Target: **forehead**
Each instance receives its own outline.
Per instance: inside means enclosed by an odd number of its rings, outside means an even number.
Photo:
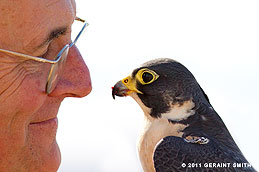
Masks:
[[[23,48],[29,44],[35,39],[40,36],[46,34],[50,30],[59,27],[63,27],[69,25],[73,22],[75,15],[75,5],[74,0],[0,0],[0,14],[1,18],[0,25],[0,37],[5,39],[0,40],[0,44],[1,48],[9,49],[15,44],[20,47],[15,47],[18,49]]]

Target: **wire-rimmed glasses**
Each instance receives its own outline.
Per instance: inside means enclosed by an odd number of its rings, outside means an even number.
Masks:
[[[58,82],[58,75],[60,75],[62,73],[64,65],[66,61],[69,50],[73,45],[75,45],[78,39],[81,35],[82,33],[89,24],[84,20],[80,18],[76,17],[75,20],[85,23],[84,24],[82,28],[72,43],[68,44],[65,45],[59,52],[55,57],[54,60],[44,59],[46,58],[32,56],[8,50],[0,49],[0,52],[3,52],[8,54],[13,55],[40,62],[47,63],[51,64],[50,71],[49,69],[49,74],[47,80],[45,92],[48,94],[51,93],[56,86]]]

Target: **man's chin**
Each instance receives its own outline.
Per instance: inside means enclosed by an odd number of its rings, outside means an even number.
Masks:
[[[45,166],[46,165],[44,168],[44,165],[43,166],[43,170],[44,172],[46,168],[45,167],[49,167],[49,169],[47,168],[48,170],[45,171],[53,172],[51,171],[55,172],[57,171],[61,163],[61,155],[59,147],[55,139],[55,143],[54,141],[53,146],[48,157],[44,157],[46,158],[46,162]],[[50,165],[47,165],[48,164]]]
[[[20,149],[20,151],[13,152],[8,155],[10,156],[2,160],[0,157],[0,169],[7,169],[10,171],[29,172],[27,171],[48,172],[56,172],[58,169],[60,165],[61,161],[61,156],[59,147],[55,139],[50,146],[49,144],[47,150],[46,147],[40,147],[40,145],[39,145],[28,143]]]
[[[56,141],[57,140],[55,140],[48,150],[40,150],[39,155],[37,151],[37,154],[41,157],[33,157],[34,159],[34,161],[40,161],[40,163],[36,162],[35,163],[37,167],[35,169],[38,169],[35,171],[44,172],[56,172],[58,169],[61,163],[61,155],[59,147]],[[30,171],[34,171],[34,169],[33,170]],[[38,158],[40,159],[37,159]]]
[[[58,169],[60,165],[61,161],[61,155],[59,147],[56,140],[56,135],[53,133],[51,133],[53,138],[49,137],[48,133],[47,132],[45,136],[40,131],[39,135],[35,135],[35,133],[33,133],[33,137],[29,138],[27,146],[27,152],[28,152],[31,159],[29,163],[28,165],[32,167],[29,171],[36,171],[34,170],[41,172],[56,172]],[[34,164],[34,168],[33,166],[32,164]],[[45,139],[45,140],[42,139],[46,138]]]

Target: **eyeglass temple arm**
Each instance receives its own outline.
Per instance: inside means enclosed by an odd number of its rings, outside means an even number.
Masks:
[[[28,55],[26,55],[21,53],[15,52],[8,50],[0,49],[0,52],[3,52],[8,54],[22,57],[33,60],[41,62],[54,64],[59,60],[54,60],[56,61],[45,59],[40,57],[36,57]],[[76,17],[75,20],[82,22],[84,22],[85,23],[82,29],[79,33],[75,39],[72,43],[64,47],[63,49],[67,47],[68,46],[69,46],[69,48],[73,46],[77,41],[82,32],[84,31],[85,27],[89,25],[86,21],[78,17]]]
[[[85,20],[78,17],[76,17],[75,20],[85,23],[83,22],[87,22]]]
[[[57,62],[50,60],[38,57],[34,57],[34,56],[27,55],[17,52],[10,51],[8,50],[0,49],[0,52],[3,52],[11,55],[23,57],[27,59],[29,59],[41,62],[54,64],[55,63]]]
[[[70,43],[69,47],[71,47],[75,44],[82,33],[85,29],[85,27],[86,27],[90,24],[88,23],[84,20],[78,17],[76,17],[75,20],[79,21],[84,23],[84,26],[83,27],[76,37],[72,43]]]

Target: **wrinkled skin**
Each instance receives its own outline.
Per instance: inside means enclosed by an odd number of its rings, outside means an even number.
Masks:
[[[57,171],[61,160],[59,148],[56,142],[56,138],[57,122],[56,118],[59,107],[64,98],[69,97],[83,97],[90,93],[91,89],[91,84],[89,71],[78,49],[75,46],[70,49],[63,72],[55,89],[48,95],[45,92],[45,88],[50,65],[20,58],[14,56],[10,56],[4,53],[0,53],[0,171],[12,172],[15,171],[31,171],[48,172]],[[48,57],[54,56],[62,49],[64,45],[71,42],[71,26],[76,15],[76,8],[74,0],[0,0],[0,48],[35,56],[40,56],[48,51]],[[67,27],[67,31],[51,42],[39,47],[39,46],[47,37],[50,31],[61,27]]]

